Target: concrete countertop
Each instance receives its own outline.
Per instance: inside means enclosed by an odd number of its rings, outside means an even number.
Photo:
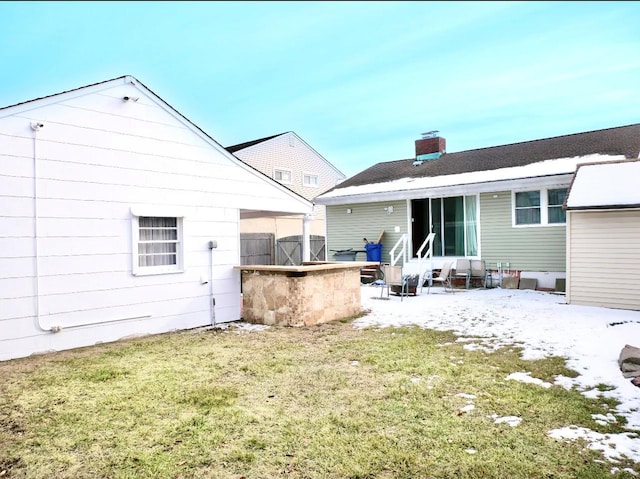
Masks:
[[[234,269],[249,271],[256,271],[280,273],[296,272],[297,273],[328,270],[361,268],[369,266],[377,266],[381,264],[379,262],[357,261],[347,261],[339,262],[308,262],[298,266],[288,265],[289,266],[267,265],[248,265],[234,266]]]

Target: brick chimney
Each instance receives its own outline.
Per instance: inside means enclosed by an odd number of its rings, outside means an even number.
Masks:
[[[438,131],[429,131],[431,132],[422,133],[422,138],[415,141],[416,161],[415,163],[420,164],[425,161],[433,160],[438,158],[446,152],[446,142],[445,138],[440,137]]]

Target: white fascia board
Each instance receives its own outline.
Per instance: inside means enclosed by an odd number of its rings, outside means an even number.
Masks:
[[[44,97],[24,101],[17,104],[0,109],[0,118],[25,112],[61,102],[70,99],[88,95],[97,92],[106,90],[111,88],[128,84],[137,84],[137,80],[129,76],[118,78],[83,87],[79,87],[65,92],[48,95]]]
[[[382,192],[339,196],[323,198],[316,196],[315,203],[327,206],[366,203],[385,201],[421,199],[419,198],[436,197],[463,196],[496,191],[537,189],[568,186],[573,176],[572,174],[551,175],[547,176],[496,181],[468,184],[410,190],[386,191]]]
[[[316,150],[311,146],[303,139],[298,135],[294,131],[289,133],[292,134],[302,143],[310,150],[321,160],[325,163],[332,169],[340,176],[346,179],[346,175],[343,173],[329,161],[325,158]]]

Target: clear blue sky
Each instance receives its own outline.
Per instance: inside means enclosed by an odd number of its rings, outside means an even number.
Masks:
[[[631,124],[640,122],[640,2],[159,2],[0,2],[0,107],[128,74],[134,76],[224,146],[236,144],[287,131],[295,132],[349,177],[378,162],[414,157],[414,142],[424,131],[439,130],[452,152]]]

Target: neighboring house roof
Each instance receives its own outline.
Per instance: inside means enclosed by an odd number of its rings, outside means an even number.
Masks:
[[[355,175],[316,199],[320,203],[323,199],[395,191],[441,187],[501,180],[573,173],[577,164],[587,161],[596,161],[606,156],[616,160],[627,158],[638,158],[640,151],[640,124],[625,126],[511,144],[444,154],[437,159],[423,162],[416,166],[413,158],[409,159],[379,163]]]
[[[565,201],[565,209],[570,210],[639,208],[640,204],[640,160],[635,160],[627,161],[583,164],[578,166]]]
[[[293,131],[287,131],[255,140],[249,141],[226,147],[227,151],[248,164],[269,176],[271,171],[265,171],[265,161],[264,157],[260,160],[248,151],[251,147],[265,143],[277,138],[287,136],[294,137],[310,151],[314,156],[312,161],[315,165],[318,160],[332,171],[333,175],[320,174],[325,177],[320,179],[324,186],[324,191],[326,191],[334,186],[336,181],[342,182],[347,176],[336,167]],[[295,169],[302,168],[302,171],[312,171],[320,173],[314,169],[299,163],[300,159],[292,156],[288,153],[277,155],[278,166]],[[324,184],[328,178],[334,178],[329,186]],[[295,183],[287,187],[294,191],[296,186]]]
[[[239,144],[227,147],[226,146],[227,151],[232,153],[258,144],[272,139],[287,133],[281,133],[275,135]]]

